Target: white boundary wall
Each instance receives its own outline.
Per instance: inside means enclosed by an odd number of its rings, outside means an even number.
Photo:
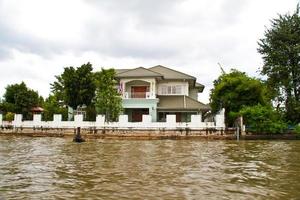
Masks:
[[[212,128],[219,129],[225,129],[224,115],[225,111],[223,108],[215,117],[215,122],[202,122],[201,115],[191,115],[191,122],[176,122],[176,115],[167,115],[166,122],[152,122],[151,119],[152,119],[150,115],[143,115],[142,122],[128,122],[128,115],[119,115],[119,122],[105,122],[105,115],[99,115],[96,117],[96,121],[83,121],[83,115],[75,115],[74,121],[62,121],[62,116],[59,114],[55,114],[53,117],[53,121],[41,121],[41,115],[39,114],[34,115],[32,121],[22,121],[22,114],[15,114],[14,120],[11,124],[15,127],[34,128],[32,127],[40,128],[38,127],[49,128],[74,128],[78,127],[87,128],[101,128],[132,129],[174,129],[179,128],[202,129]],[[0,113],[0,125],[6,124],[2,120],[2,116]]]

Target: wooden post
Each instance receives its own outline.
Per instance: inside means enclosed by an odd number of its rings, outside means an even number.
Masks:
[[[81,137],[81,133],[79,132],[81,132],[81,128],[79,127],[78,126],[75,130],[75,134],[73,140],[73,142],[82,143],[80,142],[85,142],[85,140]]]

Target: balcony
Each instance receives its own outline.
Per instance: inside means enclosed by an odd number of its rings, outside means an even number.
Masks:
[[[156,95],[151,92],[124,92],[123,98],[126,99],[155,99],[156,97]]]

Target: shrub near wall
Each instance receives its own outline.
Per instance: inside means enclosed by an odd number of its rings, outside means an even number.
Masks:
[[[287,128],[287,124],[283,121],[280,113],[276,111],[270,106],[263,106],[259,104],[255,106],[251,106],[243,107],[240,111],[240,115],[242,115],[248,131],[258,133],[266,134],[283,133]]]
[[[300,135],[300,124],[298,124],[295,128],[295,133]]]
[[[10,122],[12,122],[14,119],[14,113],[10,112],[7,112],[5,116],[4,115],[4,120]]]

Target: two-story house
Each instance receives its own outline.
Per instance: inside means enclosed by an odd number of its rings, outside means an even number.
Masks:
[[[122,102],[124,110],[124,114],[127,114],[129,122],[138,122],[142,121],[142,115],[147,114],[152,116],[152,121],[166,121],[166,114],[176,114],[176,122],[185,122],[190,121],[191,115],[196,114],[200,114],[208,111],[210,107],[198,101],[198,93],[202,92],[205,87],[201,84],[196,82],[196,78],[190,75],[159,65],[149,68],[140,67],[132,69],[116,69],[116,76],[119,82],[119,87],[122,97]]]

